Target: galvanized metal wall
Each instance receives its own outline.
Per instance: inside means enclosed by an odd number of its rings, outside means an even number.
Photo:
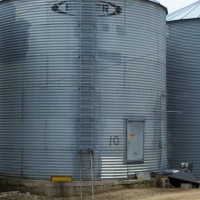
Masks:
[[[173,112],[168,113],[168,134],[169,164],[171,168],[179,168],[181,162],[192,162],[194,165],[194,174],[200,179],[200,160],[199,156],[200,146],[200,122],[199,124],[200,116],[200,108],[199,104],[200,98],[200,89],[199,85],[200,75],[200,58],[199,54],[200,50],[200,19],[193,19],[191,20],[183,20],[171,22],[168,22],[167,52],[167,68],[168,100],[168,110]]]
[[[48,179],[52,175],[72,175],[76,180],[79,176],[78,151],[80,147],[93,147],[94,153],[94,171],[95,179],[114,178],[126,178],[138,171],[157,170],[165,168],[167,164],[166,139],[166,74],[165,53],[166,43],[165,33],[166,29],[165,22],[166,10],[158,4],[146,1],[137,0],[127,1],[112,1],[108,2],[92,0],[74,1],[63,1],[37,0],[31,1],[25,0],[21,1],[13,0],[0,3],[1,28],[0,73],[0,116],[1,120],[0,133],[0,175],[17,176],[24,178]],[[144,121],[144,163],[136,164],[126,164],[126,134],[127,120]]]

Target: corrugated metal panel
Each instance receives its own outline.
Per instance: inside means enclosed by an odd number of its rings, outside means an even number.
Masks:
[[[184,20],[176,22],[172,22],[168,23],[167,55],[167,72],[168,94],[168,110],[173,112],[169,113],[168,120],[169,142],[168,140],[169,148],[169,163],[171,168],[179,168],[181,162],[192,162],[194,165],[194,175],[200,178],[200,160],[199,155],[200,147],[199,142],[200,144],[200,122],[199,124],[200,116],[200,89],[199,85],[200,75],[200,59],[199,55],[200,49],[200,39],[199,35],[200,31],[200,19],[195,19],[193,20]]]
[[[183,20],[188,19],[195,19],[200,18],[200,1],[198,1],[194,3],[179,10],[172,13],[167,16],[167,21]]]
[[[78,178],[79,170],[78,149],[83,147],[92,146],[94,151],[94,171],[95,179],[112,178],[123,178],[138,171],[156,170],[165,168],[167,164],[166,153],[166,100],[162,97],[166,92],[165,43],[165,18],[166,12],[161,6],[141,0],[127,1],[83,1],[80,7],[80,1],[44,1],[38,0],[30,1],[26,0],[20,1],[15,0],[2,2],[0,8],[1,22],[0,79],[0,116],[1,120],[0,137],[1,150],[0,155],[0,175],[18,176],[26,178],[48,179],[53,175],[71,175],[74,179]],[[141,117],[145,121],[144,134],[144,164],[125,164],[126,157],[126,119]],[[118,138],[119,143],[113,143],[112,137]]]

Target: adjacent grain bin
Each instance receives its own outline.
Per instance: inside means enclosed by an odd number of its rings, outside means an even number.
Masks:
[[[163,170],[167,165],[166,142],[166,42],[165,38],[166,26],[165,20],[166,14],[166,9],[155,1],[136,0],[118,1],[108,1],[85,0],[81,1],[77,0],[62,1],[40,0],[29,1],[5,0],[0,3],[0,36],[1,40],[0,61],[0,175],[15,177],[38,179],[49,179],[51,175],[68,175],[79,180],[79,152],[91,148],[93,151],[93,168],[94,178],[99,180],[104,179],[126,178],[133,175],[138,171]],[[84,153],[84,165],[90,164]],[[87,178],[89,171],[82,171],[83,175]]]
[[[169,164],[171,168],[179,168],[181,162],[191,162],[194,166],[194,174],[200,179],[200,159],[199,155],[200,149],[200,18],[199,20],[200,12],[200,1],[167,16],[168,24],[167,51],[167,71],[168,105],[168,130],[169,138],[168,136],[169,152]]]

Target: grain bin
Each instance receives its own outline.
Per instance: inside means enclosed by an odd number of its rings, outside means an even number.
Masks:
[[[200,18],[199,20],[200,12],[200,1],[171,14],[167,18],[168,22],[167,51],[167,80],[168,102],[168,126],[169,162],[170,168],[179,168],[181,162],[191,162],[194,166],[193,173],[200,179],[200,160],[199,156],[200,146],[200,107],[199,103],[200,99],[200,56]]]
[[[6,176],[37,179],[48,179],[53,175],[71,175],[75,180],[79,178],[79,160],[80,151],[89,148],[93,150],[93,164],[94,178],[99,180],[125,178],[133,175],[138,171],[151,171],[164,169],[167,165],[166,140],[166,60],[165,52],[166,46],[165,36],[166,26],[165,21],[166,9],[155,1],[136,0],[120,1],[72,0],[74,1],[26,0],[21,1],[13,0],[4,0],[0,5],[1,27],[0,74],[0,116],[1,120],[0,131],[0,174]],[[89,171],[85,170],[83,173],[87,179]],[[84,166],[90,162],[84,157]]]

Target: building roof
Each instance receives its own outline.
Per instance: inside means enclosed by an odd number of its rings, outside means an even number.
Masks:
[[[179,10],[172,13],[168,15],[167,16],[167,21],[174,21],[178,20],[193,19],[200,18],[200,0],[196,2]]]

